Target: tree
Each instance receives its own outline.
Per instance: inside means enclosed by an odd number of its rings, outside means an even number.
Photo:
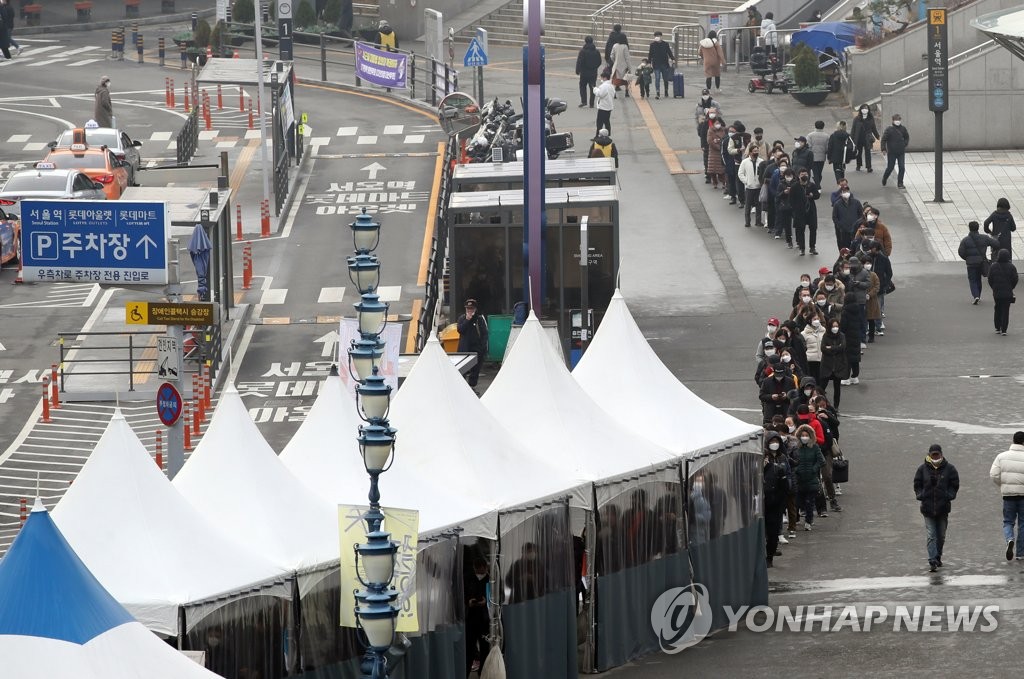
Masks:
[[[302,0],[299,4],[295,14],[295,25],[298,27],[312,27],[316,26],[316,15],[308,0]]]
[[[821,82],[821,74],[817,57],[811,49],[805,44],[800,44],[792,51],[791,61],[794,65],[794,79],[796,87],[800,89],[810,89],[818,87]]]
[[[255,20],[255,9],[253,0],[235,0],[233,5],[232,16],[233,20],[240,23],[253,23]]]
[[[210,25],[205,19],[199,19],[196,26],[193,39],[195,46],[204,48],[210,45],[210,41],[212,32]]]
[[[342,9],[341,0],[328,0],[323,10],[322,17],[323,21],[332,25],[336,25],[341,17],[341,13]]]

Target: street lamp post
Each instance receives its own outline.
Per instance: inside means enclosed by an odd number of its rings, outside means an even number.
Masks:
[[[366,652],[361,663],[362,679],[384,679],[388,674],[386,654],[393,642],[398,614],[398,593],[392,586],[398,545],[383,528],[384,516],[380,503],[379,477],[391,467],[396,431],[388,423],[391,388],[379,372],[385,344],[379,339],[387,320],[388,304],[380,301],[376,292],[379,282],[380,265],[374,252],[379,242],[380,225],[364,210],[351,225],[355,254],[347,260],[350,279],[360,293],[360,301],[354,305],[358,319],[359,339],[353,341],[349,350],[349,372],[358,383],[356,392],[359,415],[366,424],[359,427],[358,442],[365,469],[370,477],[369,509],[364,516],[366,524],[366,542],[355,546],[356,571],[363,589],[355,592],[357,623],[365,638]]]

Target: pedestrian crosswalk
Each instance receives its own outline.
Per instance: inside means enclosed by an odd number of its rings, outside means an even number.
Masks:
[[[110,47],[90,46],[68,49],[63,45],[42,45],[32,44],[23,39],[21,41],[23,49],[21,54],[11,59],[0,59],[0,68],[36,68],[50,65],[59,64],[63,67],[77,68],[104,61],[110,50]]]
[[[43,295],[33,294],[31,300],[19,300],[17,295],[9,294],[5,295],[0,305],[0,309],[47,308],[76,308],[92,306],[100,291],[99,285],[94,283],[45,283],[45,291]]]
[[[355,302],[359,301],[358,291],[349,292],[346,287],[325,287],[320,289],[316,300],[316,304],[343,304],[347,302]],[[288,298],[289,289],[285,288],[266,289],[261,296],[260,303],[266,305],[282,305],[293,300]],[[400,302],[402,298],[403,286],[380,286],[376,291],[381,302],[390,303]],[[346,300],[346,293],[350,295]]]

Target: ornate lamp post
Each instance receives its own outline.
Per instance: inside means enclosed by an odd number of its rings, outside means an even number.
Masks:
[[[388,673],[386,654],[393,642],[399,609],[397,603],[398,593],[391,585],[398,546],[381,527],[385,518],[380,505],[379,476],[389,469],[392,460],[396,431],[388,422],[391,389],[379,373],[384,347],[380,335],[386,324],[388,305],[380,301],[375,291],[379,283],[379,262],[372,252],[378,246],[380,225],[364,210],[351,225],[356,254],[348,259],[350,279],[360,292],[361,300],[354,305],[357,313],[360,339],[353,341],[349,351],[349,371],[359,384],[356,390],[359,415],[367,423],[359,428],[358,442],[365,468],[370,478],[369,509],[364,518],[367,527],[366,542],[355,546],[356,569],[364,589],[355,591],[357,622],[364,635],[367,649],[361,664],[363,679],[384,679]]]

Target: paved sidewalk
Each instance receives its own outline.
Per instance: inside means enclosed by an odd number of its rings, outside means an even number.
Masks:
[[[26,21],[21,17],[19,0],[10,0],[17,13],[14,36],[38,34],[58,26],[63,30],[70,26],[77,26],[84,30],[96,29],[98,24],[121,21],[126,22],[137,20],[159,21],[162,17],[169,22],[181,20],[182,16],[194,12],[200,12],[202,16],[210,15],[212,3],[195,0],[176,0],[173,13],[161,13],[161,0],[141,0],[139,7],[139,16],[131,18],[126,17],[124,0],[93,0],[90,18],[86,21],[79,21],[73,0],[36,0],[35,4],[41,4],[40,26],[28,26]],[[207,16],[212,25],[211,17]]]

